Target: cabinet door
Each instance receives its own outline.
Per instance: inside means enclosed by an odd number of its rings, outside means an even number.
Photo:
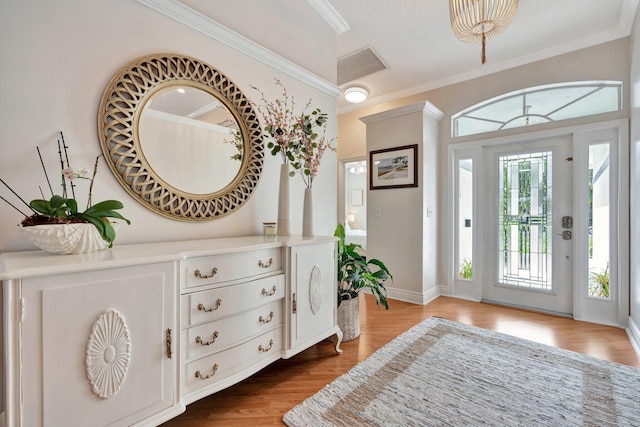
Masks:
[[[176,345],[172,344],[170,356],[167,346],[167,330],[172,329],[172,340],[177,336],[175,315],[176,275],[173,263],[160,264],[102,270],[22,280],[22,291],[25,314],[22,327],[23,396],[22,419],[25,426],[49,426],[130,425],[172,406],[176,395]]]
[[[290,336],[288,348],[285,356],[288,357],[328,337],[337,332],[337,282],[335,242],[322,242],[324,243],[303,245],[290,248],[290,283],[291,287],[288,307],[290,319]]]

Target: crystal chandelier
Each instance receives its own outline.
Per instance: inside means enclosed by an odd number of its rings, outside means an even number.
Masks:
[[[482,43],[482,64],[486,64],[486,40],[494,37],[505,31],[515,15],[519,0],[449,0],[451,25],[454,33],[459,40],[469,43]]]

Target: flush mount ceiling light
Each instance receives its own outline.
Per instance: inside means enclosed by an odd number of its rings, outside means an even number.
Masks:
[[[367,99],[368,95],[368,91],[361,87],[353,86],[345,89],[344,94],[345,100],[350,103],[362,103]]]
[[[486,40],[495,37],[504,32],[513,19],[517,9],[519,0],[449,0],[451,25],[454,33],[459,40],[469,43],[482,43],[482,64],[486,64]]]

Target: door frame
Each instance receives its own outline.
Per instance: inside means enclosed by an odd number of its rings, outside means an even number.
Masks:
[[[516,143],[531,140],[566,135],[572,136],[574,159],[574,185],[581,186],[581,168],[578,163],[583,162],[589,141],[595,134],[611,132],[616,136],[617,171],[616,175],[617,183],[616,193],[612,197],[612,204],[617,211],[612,224],[612,230],[617,230],[616,243],[612,242],[610,274],[617,291],[617,297],[614,302],[617,313],[617,321],[605,321],[589,315],[589,301],[585,297],[581,286],[575,285],[587,280],[588,272],[585,261],[579,257],[584,257],[583,243],[579,239],[574,242],[573,254],[574,264],[574,294],[573,315],[575,319],[626,327],[628,323],[629,310],[629,131],[628,118],[573,126],[456,143],[448,145],[447,172],[447,206],[451,215],[446,215],[444,219],[447,232],[446,264],[447,268],[446,276],[448,292],[451,296],[478,301],[482,301],[482,269],[474,267],[474,279],[463,284],[457,278],[457,181],[457,165],[461,155],[474,161],[474,183],[482,174],[482,154],[484,147]],[[480,194],[479,186],[474,184],[474,218],[476,224],[483,224],[482,211],[476,203]],[[482,253],[479,245],[483,240],[482,227],[473,227],[474,255]],[[575,227],[580,225],[580,219],[575,214],[576,210],[585,202],[581,191],[574,191],[574,211]]]

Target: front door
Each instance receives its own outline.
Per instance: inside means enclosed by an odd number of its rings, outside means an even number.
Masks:
[[[483,236],[482,251],[484,267],[483,282],[483,300],[571,316],[573,309],[573,253],[572,138],[568,135],[484,148],[483,153],[484,174],[482,185],[485,198],[481,203],[483,210]]]

